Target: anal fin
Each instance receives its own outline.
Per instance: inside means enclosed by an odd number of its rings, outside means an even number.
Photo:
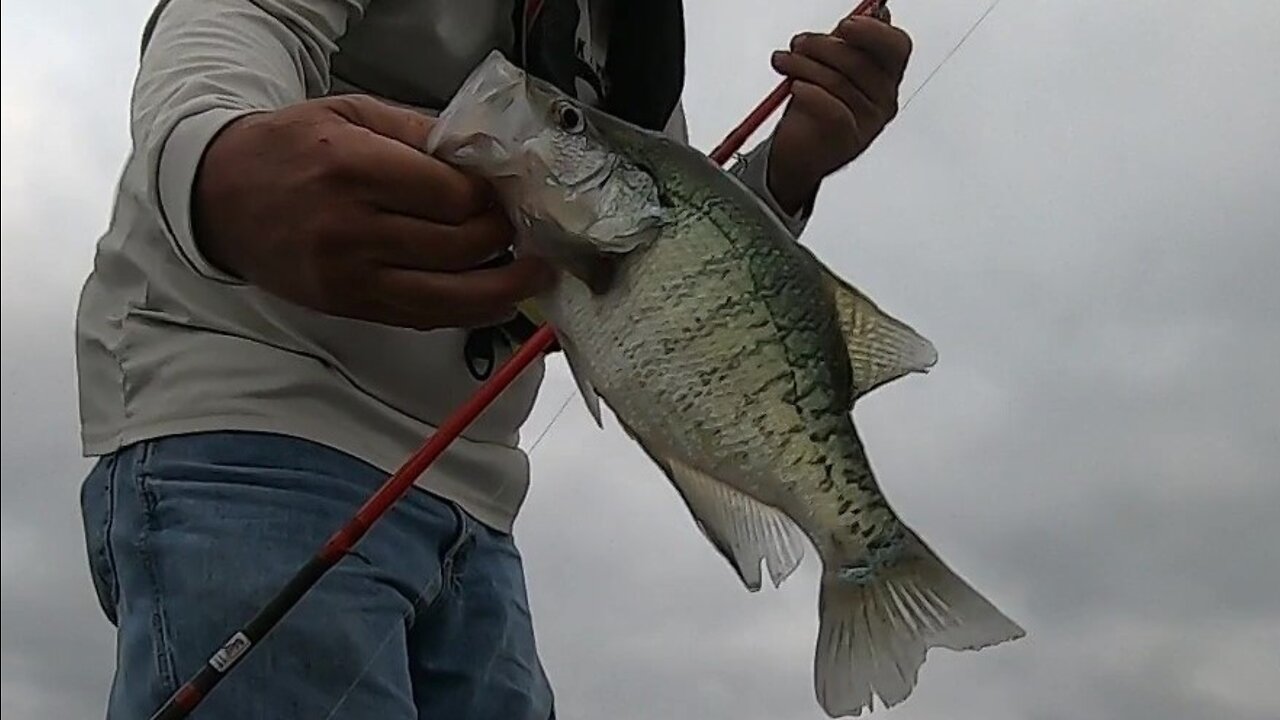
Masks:
[[[776,588],[799,566],[804,554],[804,537],[798,526],[782,512],[751,497],[714,478],[676,460],[667,459],[661,462],[684,499],[702,532],[734,568],[748,590],[757,592],[762,586],[761,561],[763,561]]]

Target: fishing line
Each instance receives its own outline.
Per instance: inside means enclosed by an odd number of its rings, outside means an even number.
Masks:
[[[556,422],[565,411],[576,392],[571,389],[565,397],[559,408],[531,445],[527,454],[531,456],[533,452],[547,435]]]
[[[390,627],[371,654],[367,661],[351,682],[344,690],[335,702],[331,709],[325,716],[324,720],[332,720],[336,714],[350,697],[363,679],[367,677],[372,666],[393,636],[398,628],[409,620],[410,616],[416,613],[415,609],[425,596],[432,580],[429,576],[409,608],[397,622],[393,622]]]
[[[928,85],[941,69],[960,49],[968,40],[1002,0],[994,0],[944,57],[930,72],[917,88],[907,98],[900,107],[899,114],[906,109],[920,92]]]

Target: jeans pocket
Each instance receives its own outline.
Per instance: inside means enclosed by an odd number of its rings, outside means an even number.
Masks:
[[[80,494],[81,512],[90,573],[99,603],[104,613],[113,625],[118,623],[117,608],[119,588],[115,562],[110,543],[111,530],[115,511],[114,494],[114,478],[117,459],[115,455],[109,455],[99,459],[83,481]]]

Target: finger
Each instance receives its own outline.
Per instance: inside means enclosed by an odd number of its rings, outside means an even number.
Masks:
[[[864,3],[859,3],[855,10],[846,17],[855,17],[862,16],[873,17],[881,20],[887,22],[891,20],[891,15],[887,0],[877,0],[869,6],[871,7],[863,8]]]
[[[491,207],[495,203],[491,186],[476,177],[466,174],[436,158],[374,135],[369,142],[351,148],[349,162],[353,164],[359,190],[370,203],[380,209],[438,223],[458,224]]]
[[[866,121],[850,110],[846,105],[823,88],[804,80],[794,80],[791,87],[792,103],[788,107],[788,112],[796,109],[812,118],[823,126],[831,137],[827,138],[829,144],[843,145],[850,142],[857,147],[865,147],[874,135],[877,124]]]
[[[855,49],[839,38],[823,34],[801,34],[793,40],[792,47],[794,52],[826,65],[850,80],[859,91],[875,104],[884,108],[887,115],[892,113],[898,94],[898,84],[864,52]]]
[[[872,101],[868,98],[845,76],[829,67],[799,53],[776,53],[774,59],[775,69],[795,81],[803,81],[823,91],[829,98],[828,102],[840,106],[839,111],[852,115],[852,119],[879,117],[882,113]],[[838,113],[819,107],[824,102],[822,97],[806,92],[803,98],[796,94],[796,99],[804,106],[822,116],[836,115],[827,119],[839,121]]]
[[[866,52],[876,63],[896,79],[900,79],[904,73],[912,50],[912,43],[910,36],[898,28],[873,18],[858,16],[841,21],[834,34],[853,47]]]
[[[515,316],[517,304],[551,288],[555,281],[555,273],[545,262],[532,258],[519,258],[503,266],[457,273],[425,272],[387,267],[376,275],[376,307],[371,310],[397,324],[425,329],[444,326],[479,327],[501,323]]]
[[[334,99],[330,107],[354,126],[367,132],[363,141],[350,143],[339,150],[345,154],[338,160],[349,172],[370,200],[381,209],[439,222],[457,223],[483,210],[493,203],[491,188],[485,183],[418,149],[416,135],[421,134],[425,143],[426,117],[359,96],[346,96]]]
[[[491,210],[456,224],[441,224],[399,214],[385,213],[378,216],[374,226],[370,230],[376,245],[375,259],[384,266],[403,269],[449,271],[456,272],[475,268],[508,249],[514,237],[514,231],[504,214],[497,210]]]
[[[391,105],[366,95],[344,95],[329,99],[328,106],[350,122],[372,131],[379,135],[398,141],[424,153],[429,133],[436,120],[421,113]]]

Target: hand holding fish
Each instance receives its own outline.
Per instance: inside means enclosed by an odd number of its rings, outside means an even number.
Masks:
[[[363,96],[311,100],[273,112],[250,114],[234,121],[211,142],[193,188],[196,241],[213,265],[282,298],[328,314],[418,329],[488,325],[512,318],[517,303],[546,289],[555,279],[548,265],[535,258],[522,258],[498,267],[476,268],[508,248],[514,235],[504,212],[495,204],[488,185],[421,151],[434,120]]]
[[[913,47],[909,35],[888,23],[887,9],[880,17],[854,16],[844,19],[832,34],[800,33],[793,38],[788,51],[776,51],[771,59],[774,69],[793,80],[792,97],[774,133],[773,145],[769,160],[769,186],[785,211],[795,212],[811,204],[822,179],[849,163],[863,152],[897,114],[899,88]]]

